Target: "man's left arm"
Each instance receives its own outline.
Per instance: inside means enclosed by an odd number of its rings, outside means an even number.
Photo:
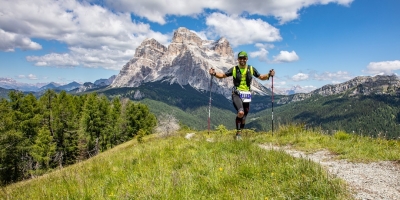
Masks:
[[[261,80],[269,80],[270,77],[275,75],[275,71],[272,69],[271,69],[268,74],[261,75],[261,74],[256,78],[259,78]],[[257,72],[253,67],[253,70],[255,70],[255,74],[258,74],[258,70]]]
[[[261,80],[269,80],[270,75],[268,74],[263,74],[265,75],[260,75],[258,78]]]

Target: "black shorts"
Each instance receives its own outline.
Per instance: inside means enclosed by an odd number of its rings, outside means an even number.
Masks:
[[[249,102],[245,103],[243,103],[241,98],[240,97],[237,93],[233,92],[232,95],[232,101],[234,106],[238,113],[241,110],[243,110],[246,117],[249,111],[250,105],[250,103]]]

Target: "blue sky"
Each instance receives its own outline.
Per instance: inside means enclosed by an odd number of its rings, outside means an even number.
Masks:
[[[121,69],[133,56],[136,49],[145,38],[154,38],[164,45],[168,45],[175,30],[180,27],[185,27],[195,32],[204,39],[216,40],[223,36],[230,42],[235,52],[245,50],[250,54],[249,62],[262,73],[267,73],[271,69],[275,69],[274,87],[282,90],[300,86],[302,91],[307,92],[327,84],[341,83],[358,76],[373,76],[379,74],[400,74],[400,0],[394,0],[248,0],[244,2],[237,0],[163,0],[65,0],[61,1],[49,0],[0,0],[0,78],[8,78],[25,83],[46,83],[50,82],[67,83],[74,81],[81,82],[93,82],[98,79],[118,74]]]

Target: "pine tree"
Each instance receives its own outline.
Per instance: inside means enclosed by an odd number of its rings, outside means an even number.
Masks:
[[[127,122],[127,133],[130,138],[134,137],[141,128],[145,133],[147,135],[152,133],[154,128],[156,125],[156,118],[153,114],[149,112],[149,110],[147,106],[139,103],[137,104],[132,103],[134,102],[131,102],[127,104],[127,106],[126,110],[127,110],[126,116]]]
[[[111,146],[111,148],[118,144],[122,143],[123,141],[122,137],[120,136],[123,134],[122,131],[122,117],[121,119],[122,111],[122,105],[119,99],[120,98],[114,98],[112,101],[110,115],[110,128],[109,132],[110,132],[109,142]]]
[[[36,165],[35,169],[41,171],[38,169],[49,169],[51,159],[54,155],[56,151],[56,143],[54,142],[50,132],[48,128],[44,126],[39,130],[39,131],[34,144],[32,147],[31,154],[36,162],[37,162],[37,167]],[[45,167],[40,167],[43,166]]]

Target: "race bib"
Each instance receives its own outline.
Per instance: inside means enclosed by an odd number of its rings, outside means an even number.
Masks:
[[[251,102],[251,92],[249,91],[241,91],[240,90],[239,95],[242,100],[242,102],[247,103],[247,102]]]

